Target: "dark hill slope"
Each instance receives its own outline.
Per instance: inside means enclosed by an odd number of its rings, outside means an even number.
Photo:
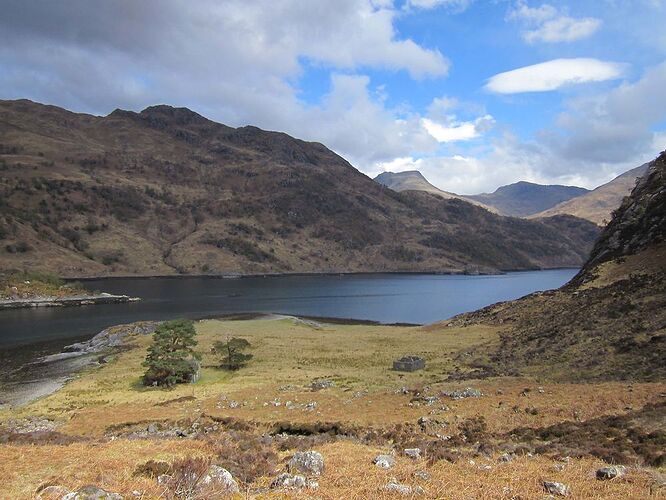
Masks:
[[[531,295],[516,301],[499,304],[453,319],[452,323],[465,324],[477,322],[508,325],[501,337],[500,343],[483,350],[477,362],[493,371],[504,373],[521,372],[562,379],[611,379],[666,380],[666,230],[666,153],[662,153],[649,167],[645,175],[617,210],[597,241],[589,259],[578,275],[568,284],[559,290]]]
[[[264,131],[254,127],[231,128],[211,121],[187,109],[156,105],[139,113],[117,110],[104,118],[72,112],[23,100],[0,102],[0,269],[54,270],[66,276],[105,275],[146,275],[184,273],[231,273],[375,271],[460,271],[471,268],[514,269],[581,265],[596,235],[596,226],[580,219],[559,217],[537,222],[496,216],[469,203],[416,192],[396,193],[372,181],[323,145],[301,141],[282,133]]]
[[[501,214],[511,216],[524,217],[541,212],[558,204],[589,192],[587,189],[573,186],[553,185],[543,185],[522,181],[510,185],[502,186],[492,193],[485,193],[477,195],[464,196],[466,198],[493,207]]]

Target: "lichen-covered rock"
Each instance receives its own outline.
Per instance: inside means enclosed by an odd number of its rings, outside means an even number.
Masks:
[[[88,485],[76,491],[64,495],[61,500],[122,500],[123,498],[120,494],[109,492],[103,489],[93,485]]]
[[[201,480],[198,485],[198,489],[203,492],[220,493],[235,493],[239,492],[239,486],[229,471],[217,465],[211,465]]]
[[[301,475],[294,475],[287,473],[282,473],[276,478],[272,481],[270,487],[273,488],[301,488],[305,487],[306,483],[306,478]]]
[[[610,480],[625,475],[626,471],[626,467],[620,465],[616,466],[605,467],[601,468],[596,471],[596,478],[599,480]]]
[[[413,487],[409,485],[399,483],[396,478],[392,478],[382,489],[387,492],[399,494],[404,496],[415,495],[420,495],[424,494],[423,488],[419,486]]]
[[[404,454],[410,458],[414,459],[418,459],[421,458],[421,452],[420,448],[406,448],[408,449],[404,449]]]
[[[270,487],[274,489],[277,488],[284,488],[297,489],[306,488],[314,490],[319,488],[318,482],[307,478],[302,475],[294,475],[287,473],[282,473],[270,483]]]
[[[323,473],[325,466],[323,457],[319,452],[313,451],[307,451],[303,452],[297,452],[291,459],[288,464],[288,468],[290,472],[300,472],[309,475],[319,475]]]
[[[544,481],[543,484],[544,490],[548,493],[559,496],[568,496],[570,492],[570,488],[566,485],[562,483],[549,481]]]
[[[378,467],[384,469],[389,469],[395,465],[395,458],[390,455],[379,455],[374,458],[373,463]]]

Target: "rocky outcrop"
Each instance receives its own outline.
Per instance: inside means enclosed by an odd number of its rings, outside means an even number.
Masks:
[[[651,162],[645,175],[641,178],[629,196],[625,198],[621,205],[615,212],[611,221],[602,232],[594,246],[589,258],[580,274],[572,282],[578,283],[590,278],[590,273],[593,268],[602,263],[610,260],[635,254],[648,247],[663,242],[666,238],[666,152],[662,152],[658,158]]]
[[[297,452],[291,459],[288,464],[288,468],[290,472],[300,472],[309,475],[321,475],[324,471],[325,466],[323,457],[319,452],[313,451],[307,451],[303,452]]]

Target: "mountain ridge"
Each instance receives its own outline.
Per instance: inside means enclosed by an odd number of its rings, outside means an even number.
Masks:
[[[577,266],[584,260],[597,232],[594,226],[576,218],[556,217],[537,222],[501,217],[459,199],[446,200],[433,194],[418,192],[395,193],[380,186],[323,145],[250,126],[233,128],[210,120],[190,110],[163,105],[151,106],[140,112],[116,110],[103,117],[69,112],[61,108],[24,101],[0,101],[0,269],[56,269],[65,276],[76,276],[315,272],[406,271],[455,272]]]

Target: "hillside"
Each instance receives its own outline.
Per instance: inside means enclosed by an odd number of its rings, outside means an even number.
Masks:
[[[581,187],[557,185],[543,185],[523,181],[500,187],[492,193],[485,193],[465,196],[466,199],[478,202],[493,207],[502,215],[521,217],[529,216],[552,207],[560,203],[585,194],[589,191]]]
[[[463,201],[420,192],[396,193],[377,184],[323,145],[301,141],[282,133],[265,131],[249,126],[235,129],[209,120],[187,109],[156,105],[139,113],[117,110],[104,117],[73,113],[57,107],[22,100],[0,102],[0,269],[56,270],[64,276],[117,275],[150,275],[184,273],[236,273],[375,271],[462,271],[468,269],[519,269],[581,265],[598,231],[593,224],[571,217],[556,217],[539,222],[500,217]]]
[[[383,172],[375,177],[374,181],[398,192],[409,191],[422,191],[434,194],[446,199],[458,199],[466,201],[497,214],[497,210],[491,207],[457,194],[441,190],[430,183],[418,170],[399,172]]]
[[[589,220],[599,225],[603,226],[610,220],[612,211],[619,207],[623,198],[629,194],[635,185],[637,178],[641,177],[647,170],[649,164],[644,164],[622,174],[611,181],[589,192],[558,204],[548,209],[533,215],[533,217],[547,217],[565,214],[571,215]]]
[[[496,305],[453,319],[452,325],[476,323],[508,325],[499,342],[478,351],[477,365],[493,372],[507,373],[522,372],[563,379],[604,379],[663,380],[666,376],[666,228],[666,151],[650,164],[647,172],[617,210],[597,241],[589,259],[578,275],[560,290],[534,294],[519,300]]]

